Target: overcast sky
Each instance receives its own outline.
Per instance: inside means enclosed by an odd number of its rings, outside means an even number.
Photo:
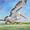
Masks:
[[[19,0],[7,0],[3,1],[5,0],[0,0],[0,19],[5,17],[5,16],[9,15],[9,11],[10,13],[11,8],[13,8]],[[27,2],[24,6],[20,11],[24,13],[25,15],[30,17],[30,0],[27,0]]]

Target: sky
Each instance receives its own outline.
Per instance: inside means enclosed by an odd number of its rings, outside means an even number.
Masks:
[[[16,4],[19,0],[0,0],[0,19],[2,19],[6,16],[8,16],[11,10]],[[24,15],[30,17],[30,0],[27,0],[27,3],[25,4],[21,10],[18,11],[25,13],[24,14]]]

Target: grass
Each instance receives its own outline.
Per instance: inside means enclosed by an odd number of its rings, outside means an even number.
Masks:
[[[5,23],[0,24],[0,30],[30,30],[30,22],[16,22],[15,24],[11,24],[7,25],[9,24],[3,24]]]
[[[2,26],[1,25],[0,30],[14,30],[15,28],[15,26]]]
[[[30,30],[30,24],[12,24],[10,25],[0,25],[0,30]]]

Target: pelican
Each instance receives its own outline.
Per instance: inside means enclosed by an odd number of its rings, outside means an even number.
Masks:
[[[22,8],[24,8],[22,7],[26,4],[27,0],[20,0],[22,1],[18,0],[20,1],[13,7],[15,8],[12,8],[9,16],[11,16],[6,18],[6,23],[5,21],[6,25],[8,21],[9,22],[12,23],[13,20],[14,23],[16,19],[17,21],[17,15],[16,11],[17,11]],[[24,17],[24,16],[20,14],[20,16]],[[13,18],[15,15],[15,19]]]

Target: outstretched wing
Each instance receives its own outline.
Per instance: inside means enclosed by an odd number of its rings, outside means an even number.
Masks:
[[[25,4],[26,4],[27,0],[20,0],[22,1],[19,0],[19,1],[12,10],[12,11],[15,10],[15,11],[22,8]]]
[[[17,11],[23,7],[27,1],[28,0],[20,0],[22,1],[19,0],[19,1],[12,10],[11,9],[10,15],[15,14],[16,16],[16,11]]]

